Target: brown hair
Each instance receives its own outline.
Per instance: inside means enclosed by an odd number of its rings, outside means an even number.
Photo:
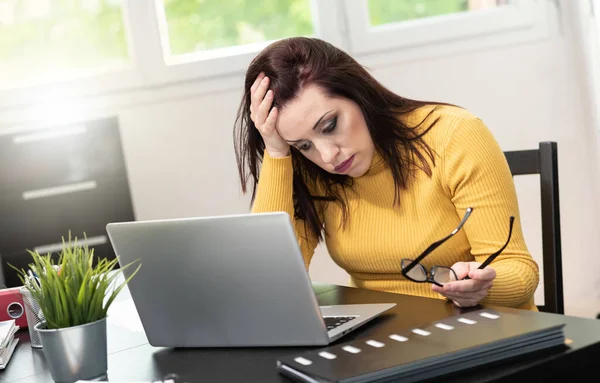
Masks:
[[[270,79],[270,88],[274,94],[274,106],[280,109],[299,95],[301,90],[308,85],[318,85],[328,96],[342,98],[355,102],[360,107],[375,147],[391,171],[396,188],[394,203],[398,203],[401,189],[406,188],[410,175],[419,168],[430,177],[432,173],[427,157],[435,164],[433,152],[421,138],[435,124],[435,120],[419,134],[415,129],[425,121],[427,117],[417,126],[407,127],[399,117],[423,106],[441,103],[420,101],[404,98],[388,90],[369,74],[366,69],[343,51],[324,41],[316,38],[296,37],[276,41],[264,49],[251,63],[246,73],[244,91],[234,128],[235,151],[240,179],[243,192],[247,192],[247,182],[252,181],[252,202],[254,201],[259,175],[258,167],[263,158],[265,147],[262,137],[250,118],[250,108],[251,100],[250,89],[257,76],[262,72]],[[298,151],[292,150],[292,159],[294,171],[293,184],[293,194],[295,218],[303,219],[309,231],[321,240],[323,223],[317,212],[315,201],[322,200],[340,202],[343,213],[343,223],[347,218],[348,213],[343,186],[352,186],[352,177],[329,173],[306,158]],[[323,195],[313,195],[319,189]]]

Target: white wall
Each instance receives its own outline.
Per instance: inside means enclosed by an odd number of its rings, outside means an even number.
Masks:
[[[587,106],[591,115],[594,119],[594,126],[600,132],[600,0],[590,0],[588,1],[575,1],[571,6],[566,9],[566,17],[570,19],[570,24],[569,32],[572,37],[574,52],[577,58],[576,65],[578,69],[579,76],[583,79],[583,89],[589,101]]]
[[[583,132],[584,138],[589,140],[589,146],[595,155],[589,158],[591,187],[597,194],[600,190],[600,0],[595,0],[563,3],[564,7],[565,33],[567,37],[573,63],[573,70],[575,74],[575,81],[581,84],[581,91],[583,95],[580,106],[582,113],[587,116],[587,129]],[[593,311],[598,312],[598,292],[600,288],[600,280],[596,280],[590,292],[593,297],[589,302],[583,301],[579,307],[571,309],[581,313],[587,313]],[[600,209],[600,202],[596,197],[590,203],[594,205],[596,216]],[[595,251],[593,255],[597,255],[599,251]]]
[[[562,224],[565,301],[568,314],[592,317],[600,310],[600,248],[596,180],[597,152],[593,144],[598,136],[586,107],[589,101],[584,82],[575,69],[579,58],[572,51],[570,34],[562,33],[544,41],[410,62],[400,62],[373,68],[374,75],[393,90],[407,97],[444,101],[464,106],[486,122],[504,150],[536,148],[539,141],[558,141]],[[121,123],[123,143],[136,215],[140,219],[148,219],[236,213],[249,211],[248,198],[240,195],[232,142],[232,128],[241,92],[241,77],[238,88],[227,91],[203,93],[203,83],[189,83],[178,88],[151,90],[135,95],[136,102],[123,101],[129,97],[120,95],[118,104],[108,98],[73,104],[70,110],[78,115],[63,115],[65,120],[102,115],[118,114]],[[516,180],[526,236],[534,257],[541,262],[541,245],[539,211],[539,188],[534,176]],[[311,275],[316,280],[345,284],[348,278],[328,257],[325,249],[320,248],[311,267]],[[33,122],[40,118],[28,111],[12,111],[0,118],[0,132],[20,128],[14,122],[22,119]]]

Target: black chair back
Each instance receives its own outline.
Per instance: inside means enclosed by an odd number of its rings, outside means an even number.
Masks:
[[[540,178],[541,208],[543,255],[544,299],[544,305],[537,305],[540,311],[553,313],[564,314],[561,241],[560,218],[557,142],[540,142],[538,149],[532,150],[508,151],[505,155],[513,176],[539,174]]]

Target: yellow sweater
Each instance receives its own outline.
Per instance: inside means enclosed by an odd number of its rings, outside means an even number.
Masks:
[[[489,294],[481,303],[537,310],[532,298],[539,281],[538,266],[529,253],[523,237],[515,188],[504,154],[488,129],[481,120],[462,108],[443,106],[435,109],[424,125],[438,117],[439,121],[423,138],[436,154],[432,177],[420,172],[401,193],[399,205],[393,206],[395,187],[391,173],[377,153],[370,168],[363,176],[354,179],[353,192],[348,194],[349,219],[344,229],[340,226],[342,212],[337,203],[329,203],[322,216],[326,232],[326,246],[333,261],[350,274],[352,284],[357,287],[426,297],[446,299],[433,291],[430,283],[416,283],[404,278],[400,272],[400,259],[414,258],[433,242],[446,236],[457,226],[468,207],[474,207],[473,212],[461,231],[424,259],[421,263],[428,269],[435,265],[451,266],[458,261],[483,261],[502,246],[508,237],[510,215],[516,216],[511,242],[490,266],[494,268],[497,275]],[[273,159],[265,153],[252,212],[286,211],[292,218],[307,270],[318,242],[305,232],[303,222],[294,221],[292,191],[293,171],[291,157]],[[423,107],[404,119],[409,126],[414,126],[424,119],[433,107]]]

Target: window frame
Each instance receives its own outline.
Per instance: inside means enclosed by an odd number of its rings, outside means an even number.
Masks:
[[[178,93],[177,89],[186,94],[241,88],[240,80],[252,59],[268,42],[232,49],[229,56],[198,60],[193,53],[184,60],[172,60],[166,56],[170,53],[163,48],[168,37],[164,32],[166,23],[160,17],[164,10],[161,0],[147,1],[123,0],[123,14],[129,50],[130,66],[123,70],[86,78],[75,78],[53,83],[4,90],[0,90],[0,110],[28,109],[48,102],[60,100],[98,100],[103,106],[107,103],[106,99],[115,98],[121,103],[134,103],[139,99],[164,99]],[[316,37],[323,39],[348,52],[364,65],[387,64],[427,56],[461,52],[470,50],[539,39],[550,34],[548,0],[515,0],[515,5],[500,12],[467,13],[442,16],[398,23],[376,28],[374,32],[367,29],[368,17],[363,11],[367,0],[311,0]],[[462,25],[466,32],[456,33],[452,36],[444,32],[450,25],[455,29]],[[463,26],[468,22],[477,26],[474,32]],[[410,38],[426,30],[424,37]],[[362,16],[362,27],[356,28],[357,23]],[[489,25],[495,19],[499,25]]]
[[[473,47],[479,46],[478,41],[485,41],[485,47],[500,44],[505,40],[512,42],[524,41],[548,36],[547,13],[548,0],[512,0],[512,3],[495,8],[442,15],[392,23],[371,27],[368,10],[368,0],[348,0],[345,9],[348,24],[354,26],[349,31],[350,50],[352,54],[363,56],[392,51],[406,51],[409,59],[411,52],[428,51],[443,46],[448,50],[460,51],[466,41]],[[507,34],[512,36],[506,40]]]
[[[201,80],[211,78],[218,78],[245,73],[247,67],[255,56],[274,40],[241,46],[231,47],[210,51],[206,53],[191,53],[177,57],[170,57],[168,33],[162,0],[154,0],[154,18],[160,38],[163,66],[152,79],[153,85],[162,85],[175,82],[191,80]],[[321,38],[334,43],[340,44],[341,42],[338,25],[342,22],[339,17],[336,1],[309,0],[313,17],[315,37]],[[219,54],[217,52],[222,52],[221,56],[206,59],[206,56]],[[333,24],[329,19],[335,14]]]

